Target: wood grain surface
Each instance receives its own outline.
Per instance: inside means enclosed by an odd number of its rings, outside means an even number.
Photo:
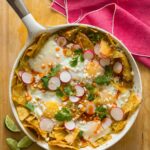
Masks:
[[[13,117],[10,107],[8,97],[8,85],[10,73],[13,64],[20,50],[24,44],[26,40],[27,34],[26,30],[19,18],[15,13],[10,7],[5,0],[0,0],[0,150],[7,150],[9,149],[6,144],[5,140],[7,137],[11,137],[19,139],[23,136],[23,133],[14,134],[8,131],[5,127],[3,121],[7,113],[12,117]],[[108,150],[150,150],[150,69],[149,69],[138,63],[142,77],[143,85],[143,100],[140,112],[136,121],[130,131],[126,134],[124,138],[111,148]],[[50,9],[50,4],[49,0],[25,0],[26,5],[32,14],[38,22],[45,26],[52,26],[66,23],[66,18]],[[43,150],[35,144],[34,144],[27,150]]]

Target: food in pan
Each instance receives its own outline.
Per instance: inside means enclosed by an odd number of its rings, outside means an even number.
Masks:
[[[12,98],[14,103],[20,120],[25,128],[29,129],[38,139],[46,142],[51,146],[57,146],[63,148],[75,149],[76,150],[88,146],[97,147],[103,144],[112,138],[112,134],[116,134],[124,129],[128,120],[128,119],[139,106],[141,101],[138,95],[133,89],[134,81],[133,82],[134,75],[129,61],[120,44],[108,34],[104,33],[92,28],[79,26],[81,27],[73,27],[58,31],[50,35],[49,33],[45,33],[36,38],[33,44],[28,47],[19,62],[14,74],[12,88]]]

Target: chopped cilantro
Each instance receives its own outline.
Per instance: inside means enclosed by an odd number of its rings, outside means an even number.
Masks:
[[[95,97],[96,96],[92,93],[89,93],[87,98],[89,101],[93,101]]]
[[[78,61],[83,62],[84,60],[83,55],[83,53],[82,49],[79,49],[74,51],[74,56],[70,62],[70,66],[73,67],[77,66],[78,62]]]
[[[45,88],[49,87],[48,86],[49,77],[47,76],[45,76],[41,78],[41,82],[42,81]]]
[[[94,88],[91,84],[87,83],[85,86],[87,90],[88,89],[89,91],[93,91],[94,89]]]
[[[106,112],[107,110],[105,107],[101,106],[100,106],[96,108],[96,112]]]
[[[78,57],[76,56],[77,57],[73,57],[73,58],[70,62],[70,66],[73,67],[77,66],[78,62]]]
[[[97,76],[94,80],[94,82],[100,85],[107,84],[109,84],[111,80],[113,74],[112,69],[111,67],[107,66],[105,68],[105,74],[102,76]]]
[[[83,131],[81,129],[78,134],[78,135],[81,139],[83,136]]]
[[[67,108],[62,108],[61,110],[56,113],[55,118],[56,120],[61,121],[70,121],[72,119],[72,115],[69,109]]]
[[[64,87],[64,93],[68,96],[72,95],[73,93],[73,91],[71,85],[66,85],[68,86]]]
[[[25,104],[25,107],[31,111],[33,112],[35,107],[34,106],[34,105],[28,102],[28,103]]]
[[[100,85],[107,84],[111,83],[110,82],[110,78],[104,75],[102,76],[97,76],[94,80],[94,82]]]
[[[100,115],[99,113],[99,117],[102,121],[105,117],[106,119],[107,114],[105,113],[101,113]]]
[[[56,90],[56,96],[61,97],[65,96],[64,95],[60,88],[59,88],[57,89]]]
[[[110,76],[110,78],[113,74],[113,71],[111,67],[110,66],[106,66],[105,69],[105,74],[106,76]]]
[[[74,51],[75,56],[76,55],[79,55],[83,53],[82,49],[78,49]]]
[[[60,71],[61,67],[61,66],[62,65],[58,64],[53,68],[51,68],[51,71],[49,75],[47,75],[51,77],[54,76]]]
[[[106,117],[108,113],[106,108],[102,106],[100,106],[96,108],[96,113],[101,120],[103,120],[105,117],[106,119]]]
[[[53,69],[52,67],[50,73],[46,76],[42,77],[41,80],[42,81],[45,88],[49,87],[48,86],[48,82],[50,78],[50,77],[54,76],[60,71],[61,67],[60,63],[59,65],[58,63]]]
[[[80,58],[80,62],[84,62],[84,58],[83,55],[80,55],[80,56],[79,60]]]

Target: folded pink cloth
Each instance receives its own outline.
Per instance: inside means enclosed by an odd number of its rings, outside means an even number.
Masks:
[[[136,0],[128,1],[130,0],[91,0],[83,0],[79,1],[75,0],[55,0],[52,4],[52,8],[56,10],[66,16],[69,23],[82,23],[94,25],[104,29],[115,35],[119,39],[126,45],[136,59],[144,64],[149,67],[150,67],[150,51],[149,47],[150,39],[150,4],[149,0],[144,0],[140,2]]]

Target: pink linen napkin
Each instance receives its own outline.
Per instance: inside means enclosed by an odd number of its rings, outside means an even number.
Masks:
[[[150,39],[150,4],[149,0],[144,0],[140,2],[136,0],[128,1],[130,0],[91,0],[83,0],[79,1],[75,0],[55,0],[52,4],[52,8],[56,10],[66,16],[69,23],[82,23],[89,24],[100,27],[108,31],[113,34],[125,44],[131,52],[136,59],[144,64],[149,67],[150,67],[150,51],[149,47]]]

